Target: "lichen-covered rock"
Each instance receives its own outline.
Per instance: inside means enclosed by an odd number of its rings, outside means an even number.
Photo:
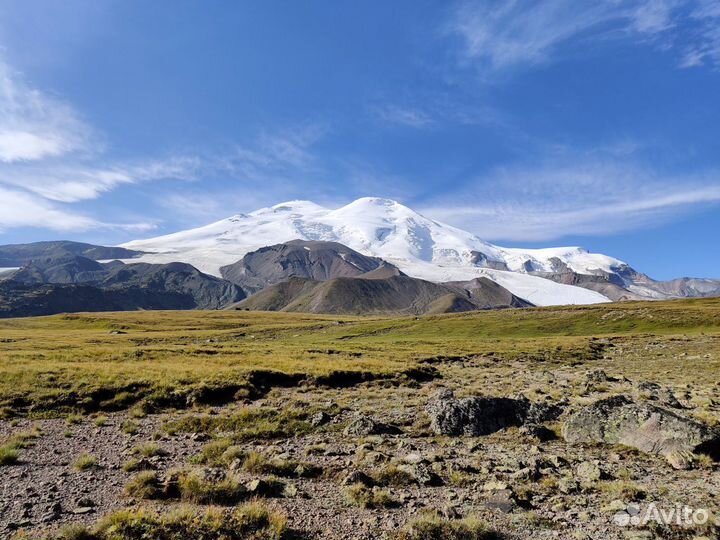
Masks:
[[[565,440],[570,443],[583,443],[602,442],[629,446],[647,453],[664,456],[675,468],[687,468],[690,462],[687,458],[692,452],[700,452],[709,454],[717,459],[720,449],[720,432],[692,419],[680,415],[675,412],[647,403],[636,403],[626,396],[616,396],[600,400],[578,411],[568,418],[562,429]]]
[[[396,466],[398,470],[407,474],[418,484],[422,486],[437,486],[442,485],[442,480],[431,468],[431,467],[424,463],[417,463],[413,464],[403,463]]]
[[[363,436],[385,434],[396,434],[401,433],[401,430],[395,426],[379,422],[368,416],[360,416],[354,420],[345,428],[344,433],[347,436]]]
[[[636,396],[640,398],[658,402],[659,405],[674,408],[682,408],[681,404],[677,399],[670,388],[666,387],[654,382],[646,382],[648,381],[638,383],[635,390]]]
[[[473,436],[486,435],[508,427],[519,426],[526,424],[537,424],[557,418],[562,410],[558,406],[540,403],[534,403],[522,396],[516,399],[501,397],[473,397],[457,399],[451,391],[445,390],[438,394],[428,405],[427,409],[431,422],[431,429],[437,434],[458,436],[463,435]]]

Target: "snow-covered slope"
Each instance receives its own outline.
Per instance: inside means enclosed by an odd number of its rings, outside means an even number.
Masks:
[[[204,272],[218,276],[220,267],[238,261],[244,254],[262,247],[297,239],[335,241],[367,255],[379,257],[397,266],[408,275],[436,282],[469,280],[479,276],[488,277],[517,295],[537,305],[582,304],[606,302],[607,298],[599,293],[578,287],[556,283],[527,273],[558,271],[558,264],[580,273],[610,272],[626,263],[607,256],[589,253],[579,248],[559,248],[528,250],[503,248],[486,242],[471,233],[430,219],[393,200],[375,198],[362,198],[333,211],[308,201],[291,201],[245,214],[240,214],[203,227],[145,240],[129,242],[121,247],[148,252],[138,260],[159,263],[175,261],[188,262]]]

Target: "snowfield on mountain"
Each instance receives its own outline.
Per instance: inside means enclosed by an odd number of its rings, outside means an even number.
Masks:
[[[189,263],[206,273],[220,277],[220,268],[238,261],[245,254],[265,246],[300,239],[338,242],[369,256],[379,257],[395,265],[410,276],[437,282],[470,280],[479,277],[487,277],[535,305],[588,304],[610,301],[607,297],[597,292],[531,275],[530,272],[552,272],[564,265],[570,270],[585,274],[613,273],[615,269],[627,267],[622,261],[608,256],[590,253],[580,248],[559,248],[528,250],[504,248],[491,244],[468,232],[430,219],[395,201],[376,198],[362,198],[338,209],[328,209],[308,201],[291,201],[245,214],[240,214],[199,228],[149,239],[129,242],[121,247],[148,252],[136,261],[159,263],[178,261]]]

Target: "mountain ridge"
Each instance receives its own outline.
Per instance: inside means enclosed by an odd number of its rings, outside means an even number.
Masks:
[[[364,197],[336,209],[328,209],[309,201],[289,201],[248,213],[236,215],[198,228],[153,238],[125,243],[119,247],[146,252],[137,259],[157,263],[178,260],[192,264],[207,274],[221,276],[221,268],[237,261],[246,254],[263,247],[295,240],[337,242],[366,256],[381,258],[409,276],[437,283],[464,281],[485,277],[508,289],[512,293],[536,305],[587,304],[634,298],[666,298],[720,294],[720,281],[683,279],[674,284],[656,281],[637,271],[620,259],[592,252],[580,247],[566,247],[533,249],[507,248],[492,244],[471,233],[429,218],[391,199]],[[593,280],[576,276],[595,276]]]

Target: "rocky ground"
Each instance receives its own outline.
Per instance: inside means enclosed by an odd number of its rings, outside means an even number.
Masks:
[[[437,363],[438,377],[426,383],[378,381],[347,388],[296,387],[271,390],[263,399],[219,407],[144,415],[135,410],[104,415],[36,420],[22,419],[0,420],[0,441],[20,440],[17,462],[0,466],[0,536],[8,539],[22,530],[38,536],[69,523],[93,523],[114,509],[148,507],[162,511],[188,504],[203,506],[201,498],[183,489],[182,470],[214,486],[229,478],[240,485],[240,495],[226,504],[257,497],[288,517],[290,526],[300,538],[335,539],[372,539],[388,537],[419,515],[433,511],[446,520],[476,515],[505,538],[601,539],[652,538],[714,538],[719,530],[710,524],[672,525],[649,522],[635,526],[629,519],[644,515],[651,504],[668,511],[685,504],[695,510],[720,508],[720,469],[712,457],[717,434],[711,424],[718,420],[718,385],[662,385],[613,373],[613,364],[542,368],[529,362],[495,367],[482,358]],[[244,426],[219,422],[249,409],[280,413],[276,434],[251,435]],[[147,471],[155,471],[156,493],[149,498],[125,487]]]

